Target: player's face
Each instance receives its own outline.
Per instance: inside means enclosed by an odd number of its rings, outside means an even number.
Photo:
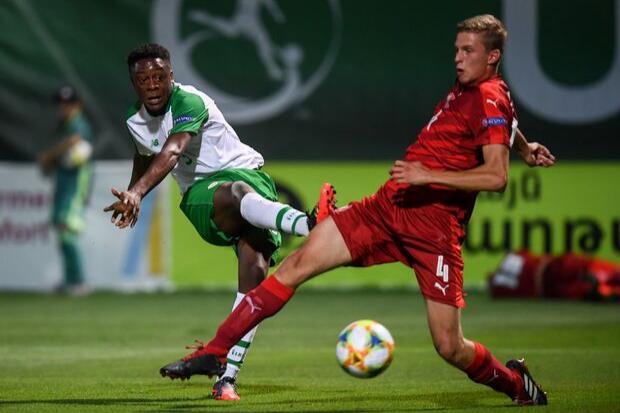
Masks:
[[[131,73],[132,82],[139,99],[150,113],[154,115],[161,115],[165,109],[173,88],[173,74],[169,63],[159,58],[153,59],[144,59],[136,62]]]
[[[471,32],[461,32],[457,34],[455,45],[456,50],[455,59],[457,78],[462,85],[473,85],[489,78],[495,73],[495,63],[499,57],[499,50],[487,51],[482,40],[482,34]]]

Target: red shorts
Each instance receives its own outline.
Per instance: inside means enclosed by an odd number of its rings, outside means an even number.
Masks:
[[[463,294],[463,261],[461,253],[461,243],[464,233],[455,215],[436,205],[420,203],[410,207],[396,206],[392,199],[393,192],[384,186],[374,195],[339,209],[334,213],[333,218],[345,242],[352,257],[352,265],[366,267],[374,265],[399,261],[414,269],[419,286],[425,298],[460,308],[466,306]]]

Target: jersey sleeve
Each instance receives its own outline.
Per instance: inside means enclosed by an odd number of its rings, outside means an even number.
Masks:
[[[509,99],[501,89],[485,85],[479,89],[479,94],[473,105],[472,115],[470,119],[470,126],[473,132],[476,146],[481,146],[491,144],[503,144],[510,147],[514,115]]]
[[[208,109],[202,99],[197,95],[189,93],[185,93],[172,102],[172,108],[173,127],[170,131],[169,135],[181,132],[188,132],[194,135],[196,135],[202,126],[208,119]]]

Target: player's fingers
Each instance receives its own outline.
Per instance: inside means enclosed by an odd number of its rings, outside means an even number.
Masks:
[[[118,227],[122,229],[123,228],[127,227],[128,223],[128,217],[127,219],[124,215],[119,221],[118,223]]]
[[[550,152],[548,148],[543,145],[540,145],[539,150],[539,154],[547,158],[549,158],[553,160],[555,160],[555,156]]]
[[[538,166],[547,167],[552,165],[554,163],[550,159],[542,157],[538,158],[536,163],[537,165]]]
[[[121,199],[121,195],[122,193],[115,188],[113,188],[115,187],[111,188],[111,191],[113,195],[119,199]]]

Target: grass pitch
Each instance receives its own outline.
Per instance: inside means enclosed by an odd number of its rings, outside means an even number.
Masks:
[[[0,294],[0,411],[13,412],[199,412],[260,412],[271,411],[318,412],[394,412],[398,411],[505,412],[512,406],[507,397],[469,381],[464,374],[442,362],[433,349],[426,325],[423,301],[417,293],[392,291],[335,292],[302,289],[284,311],[261,326],[240,377],[241,402],[233,403],[210,401],[211,380],[197,376],[186,382],[163,380],[158,374],[158,367],[187,353],[183,346],[196,338],[207,339],[230,308],[233,294],[197,292],[148,295],[122,295],[98,294],[80,299],[53,296]],[[515,301],[492,301],[480,294],[469,296],[463,320],[466,336],[482,341],[501,359],[525,355],[535,376],[549,392],[550,405],[535,411],[556,412],[620,412],[620,312],[617,304]],[[388,327],[397,341],[394,363],[383,375],[366,381],[349,377],[336,364],[334,353],[337,334],[350,321],[365,318],[376,319]]]

